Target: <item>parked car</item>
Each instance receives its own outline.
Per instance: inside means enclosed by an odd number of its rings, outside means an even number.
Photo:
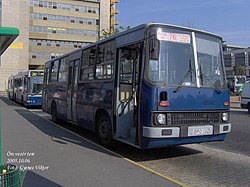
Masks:
[[[243,91],[242,89],[241,100],[241,108],[248,109],[249,115],[250,113],[250,81],[247,81],[244,86]]]

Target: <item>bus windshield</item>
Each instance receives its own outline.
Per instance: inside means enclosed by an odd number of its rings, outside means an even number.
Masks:
[[[159,28],[155,30],[157,38],[160,42],[160,49],[159,60],[149,60],[147,66],[147,72],[146,79],[150,81],[151,83],[160,85],[175,86],[196,87],[198,83],[197,82],[197,78],[195,63],[194,44],[195,43],[197,50],[197,60],[198,68],[200,72],[201,76],[199,76],[200,80],[200,86],[205,87],[213,87],[212,84],[219,88],[226,87],[225,82],[224,75],[221,52],[221,43],[219,39],[212,37],[200,34],[195,34],[196,41],[194,43],[193,41],[192,31],[185,31],[166,28]]]
[[[223,67],[222,58],[221,43],[219,39],[207,36],[206,35],[196,34],[197,55],[201,76],[201,86],[206,87],[210,87],[210,82],[214,85],[219,88],[226,88],[226,81],[224,78],[224,71]]]
[[[148,68],[148,79],[153,83],[172,86],[177,86],[188,72],[190,73],[186,78],[186,80],[183,80],[183,85],[188,86],[196,86],[195,76],[194,55],[191,37],[191,33],[180,31],[181,30],[176,31],[173,29],[162,29],[158,34],[162,35],[160,42],[160,53],[159,60],[150,60]],[[176,38],[176,35],[183,37],[187,37],[187,41],[179,42],[174,40],[172,37]]]
[[[41,94],[42,92],[42,83],[43,77],[39,76],[35,77],[30,77],[29,80],[28,89],[28,93],[33,94]]]

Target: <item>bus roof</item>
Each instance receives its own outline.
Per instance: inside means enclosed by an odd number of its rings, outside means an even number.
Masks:
[[[187,27],[174,25],[161,23],[146,23],[121,32],[108,37],[104,39],[100,40],[88,45],[70,52],[64,54],[58,57],[47,61],[46,63],[51,62],[49,61],[54,61],[63,57],[65,57],[73,53],[75,53],[81,51],[82,49],[86,49],[99,44],[104,43],[111,40],[124,35],[137,31],[143,29],[145,29],[145,31],[150,27],[156,26],[160,26],[172,28],[176,28],[188,31],[195,32],[212,36],[217,38],[222,39],[222,37],[218,35],[208,32],[205,31]]]
[[[29,72],[42,72],[45,70],[24,70],[19,72],[15,75],[12,76],[19,77],[26,75],[28,76],[29,74]]]

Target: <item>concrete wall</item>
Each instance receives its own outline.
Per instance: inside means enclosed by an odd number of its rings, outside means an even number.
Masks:
[[[109,30],[110,28],[110,0],[101,0],[100,3],[100,33],[103,29],[105,30]],[[102,35],[101,33],[100,35]]]
[[[20,34],[16,40],[14,41],[17,42],[22,42],[22,48],[19,44],[19,46],[15,46],[15,48],[8,48],[5,52],[1,57],[0,76],[0,91],[3,91],[7,89],[7,81],[9,76],[16,73],[21,70],[27,69],[28,67],[28,59],[29,41],[29,37],[28,33],[29,29],[28,18],[28,8],[29,8],[28,4],[28,0],[2,0],[2,13],[1,22],[1,26],[10,27],[14,27],[19,29]]]

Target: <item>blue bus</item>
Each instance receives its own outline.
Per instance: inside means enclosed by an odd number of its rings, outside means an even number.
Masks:
[[[42,96],[43,73],[45,71],[41,70],[25,70],[20,72],[15,75],[11,75],[9,78],[8,83],[8,94],[9,98],[13,100],[26,106],[41,106]]]
[[[139,26],[114,35],[85,47],[66,54],[45,63],[42,109],[52,114],[52,121],[65,120],[97,133],[101,144],[105,146],[112,146],[116,140],[144,149],[184,144],[224,140],[227,133],[231,131],[231,125],[229,121],[229,93],[227,88],[222,51],[222,37],[203,31],[171,25],[151,23]]]

